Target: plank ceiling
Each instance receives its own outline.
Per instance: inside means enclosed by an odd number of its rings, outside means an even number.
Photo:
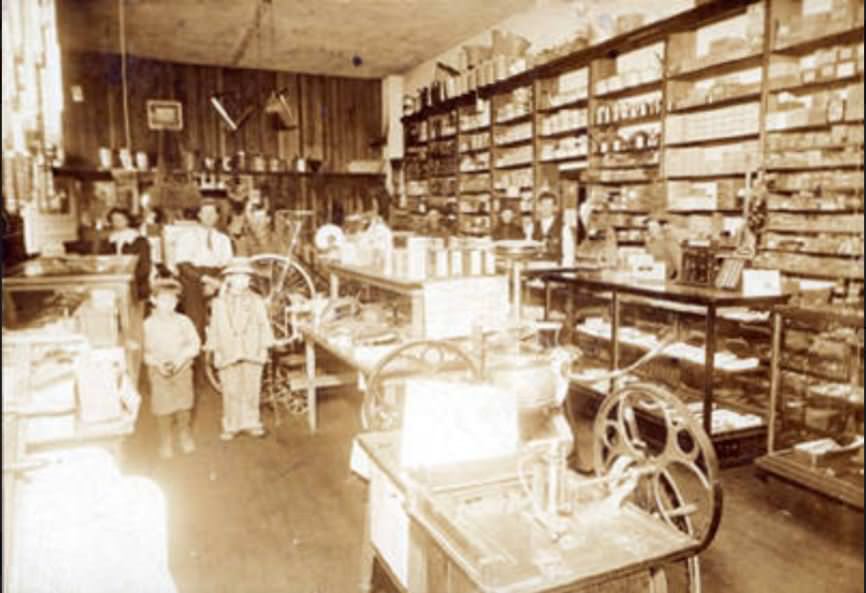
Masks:
[[[481,32],[508,17],[534,5],[536,0],[124,0],[128,52],[134,55],[176,62],[268,69],[331,75],[375,78],[402,72]],[[119,0],[57,0],[61,47],[65,50],[119,53]]]

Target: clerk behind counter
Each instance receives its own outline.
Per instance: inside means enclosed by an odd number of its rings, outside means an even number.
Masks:
[[[646,250],[658,261],[665,264],[668,278],[673,280],[678,279],[681,271],[682,257],[681,243],[686,237],[685,231],[672,224],[668,215],[663,212],[657,212],[650,215],[647,222],[647,229]]]
[[[558,200],[557,195],[549,191],[545,191],[538,195],[538,218],[533,225],[531,239],[544,243],[544,259],[552,260],[565,267],[573,266],[575,251],[575,243],[574,234],[571,228],[564,220],[561,212],[557,212],[556,205]]]

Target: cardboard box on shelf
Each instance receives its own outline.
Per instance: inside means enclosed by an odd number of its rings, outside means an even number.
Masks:
[[[856,61],[850,60],[841,62],[837,65],[836,74],[838,78],[846,78],[855,76],[857,72],[857,66]]]
[[[852,85],[848,87],[846,108],[846,120],[851,121],[864,120],[864,85],[862,84]]]
[[[818,80],[822,82],[830,81],[834,80],[837,76],[837,67],[835,63],[831,64],[827,64],[821,67],[820,68],[818,74]]]

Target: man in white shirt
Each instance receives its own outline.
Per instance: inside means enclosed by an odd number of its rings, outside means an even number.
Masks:
[[[556,210],[557,196],[551,192],[543,192],[538,198],[538,219],[534,226],[531,239],[545,243],[545,258],[556,261],[558,265],[569,267],[574,265],[575,242],[574,235],[570,226],[564,221],[562,215]]]
[[[176,250],[176,261],[179,278],[183,287],[182,301],[184,312],[193,322],[203,340],[207,317],[207,308],[206,297],[215,293],[221,285],[220,272],[231,260],[233,256],[232,244],[228,236],[216,229],[219,213],[216,202],[204,201],[199,209],[198,214],[199,225],[191,228],[178,238]]]

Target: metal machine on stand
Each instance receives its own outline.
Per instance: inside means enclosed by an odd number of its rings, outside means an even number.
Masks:
[[[541,252],[543,244],[533,241],[500,241],[495,244],[495,250],[497,257],[501,258],[507,262],[510,278],[513,308],[512,313],[512,321],[518,326],[522,320],[522,287],[523,273],[526,268],[527,262],[537,257]]]
[[[372,471],[371,492],[379,491],[381,475],[387,475],[404,501],[405,512],[422,529],[409,532],[413,547],[427,552],[398,561],[407,563],[391,573],[408,575],[402,585],[411,592],[451,593],[452,581],[434,582],[442,568],[431,569],[431,558],[447,557],[448,572],[459,571],[460,591],[504,591],[526,593],[604,591],[607,583],[616,591],[663,593],[675,591],[701,592],[701,578],[698,556],[713,540],[721,518],[722,499],[716,455],[708,437],[686,406],[670,393],[653,385],[633,384],[616,391],[602,402],[591,434],[595,475],[589,477],[572,471],[567,464],[576,439],[562,412],[570,381],[580,379],[570,373],[575,355],[557,349],[534,358],[547,360],[546,369],[532,362],[520,368],[489,352],[484,368],[463,375],[468,399],[477,391],[471,385],[486,384],[515,396],[519,439],[514,453],[488,459],[417,470],[401,466],[393,433],[369,433],[358,440],[380,472]],[[388,543],[372,537],[372,546],[385,564],[397,563]],[[402,404],[378,396],[379,415],[390,409],[396,418],[402,416]],[[440,383],[443,397],[452,398],[462,381]],[[371,493],[371,520],[383,521],[383,512]],[[383,379],[374,373],[368,386],[375,392]],[[414,569],[411,562],[428,563]],[[622,590],[623,583],[639,583]],[[612,381],[625,370],[607,377]],[[428,415],[430,423],[442,420]],[[472,359],[455,355],[452,360]]]

